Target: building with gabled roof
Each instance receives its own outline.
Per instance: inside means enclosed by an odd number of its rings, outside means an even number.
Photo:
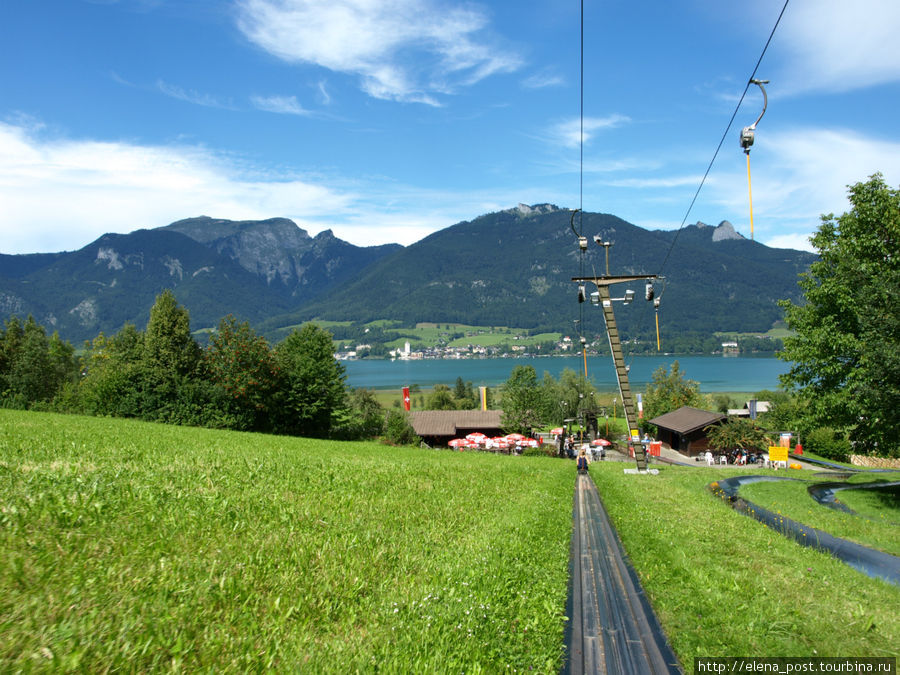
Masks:
[[[683,454],[695,455],[710,449],[706,431],[709,426],[719,424],[726,420],[728,416],[721,414],[699,409],[688,406],[684,406],[676,410],[659,416],[647,421],[658,428],[657,439]]]
[[[416,434],[420,436],[424,442],[432,446],[446,446],[448,442],[454,438],[459,438],[475,432],[480,432],[490,437],[503,435],[501,422],[502,410],[430,410],[410,412],[410,422]]]

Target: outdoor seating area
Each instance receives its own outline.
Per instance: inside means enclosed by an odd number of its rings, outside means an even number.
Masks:
[[[459,449],[476,449],[507,454],[521,454],[526,447],[540,447],[543,443],[542,439],[528,437],[518,433],[514,433],[503,436],[488,436],[480,432],[468,433],[464,438],[453,438],[448,443],[448,447]]]

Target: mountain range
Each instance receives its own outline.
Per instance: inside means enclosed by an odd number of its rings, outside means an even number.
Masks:
[[[156,296],[168,287],[190,312],[193,330],[213,328],[227,313],[248,321],[260,332],[275,338],[287,327],[312,319],[365,322],[384,318],[411,324],[426,321],[526,328],[538,331],[571,332],[576,319],[595,332],[602,332],[602,317],[589,303],[579,304],[576,277],[594,277],[606,273],[606,249],[593,241],[609,242],[609,274],[661,274],[654,287],[667,330],[764,332],[781,320],[780,299],[800,300],[796,277],[816,258],[812,253],[770,248],[740,236],[726,220],[715,227],[697,223],[677,231],[645,230],[610,214],[572,212],[546,203],[490,213],[443,229],[409,246],[391,245],[359,247],[336,238],[329,229],[313,237],[288,219],[235,221],[205,217],[185,219],[159,228],[103,236],[76,252],[0,256],[0,317],[33,315],[38,322],[76,344],[101,332],[115,333],[128,321],[143,329]],[[653,323],[650,304],[636,301],[631,310],[617,312],[624,334],[650,332]],[[645,292],[641,284],[630,284],[639,300]],[[577,236],[585,235],[590,246],[582,252]]]

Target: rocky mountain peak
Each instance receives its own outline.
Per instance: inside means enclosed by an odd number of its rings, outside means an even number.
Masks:
[[[717,242],[727,240],[741,240],[745,239],[741,234],[737,233],[732,224],[726,220],[722,220],[715,229],[712,236],[712,241]]]

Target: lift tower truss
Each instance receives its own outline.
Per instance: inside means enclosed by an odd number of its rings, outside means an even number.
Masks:
[[[611,296],[609,287],[614,284],[642,281],[648,282],[656,279],[658,275],[637,275],[615,276],[606,275],[599,277],[573,277],[572,281],[581,284],[587,282],[592,283],[597,287],[599,302],[603,312],[607,334],[615,366],[619,392],[623,402],[629,435],[629,444],[633,449],[638,471],[647,471],[646,450],[640,440],[633,398],[628,377],[628,369],[625,363],[621,342],[612,305],[614,299]]]

